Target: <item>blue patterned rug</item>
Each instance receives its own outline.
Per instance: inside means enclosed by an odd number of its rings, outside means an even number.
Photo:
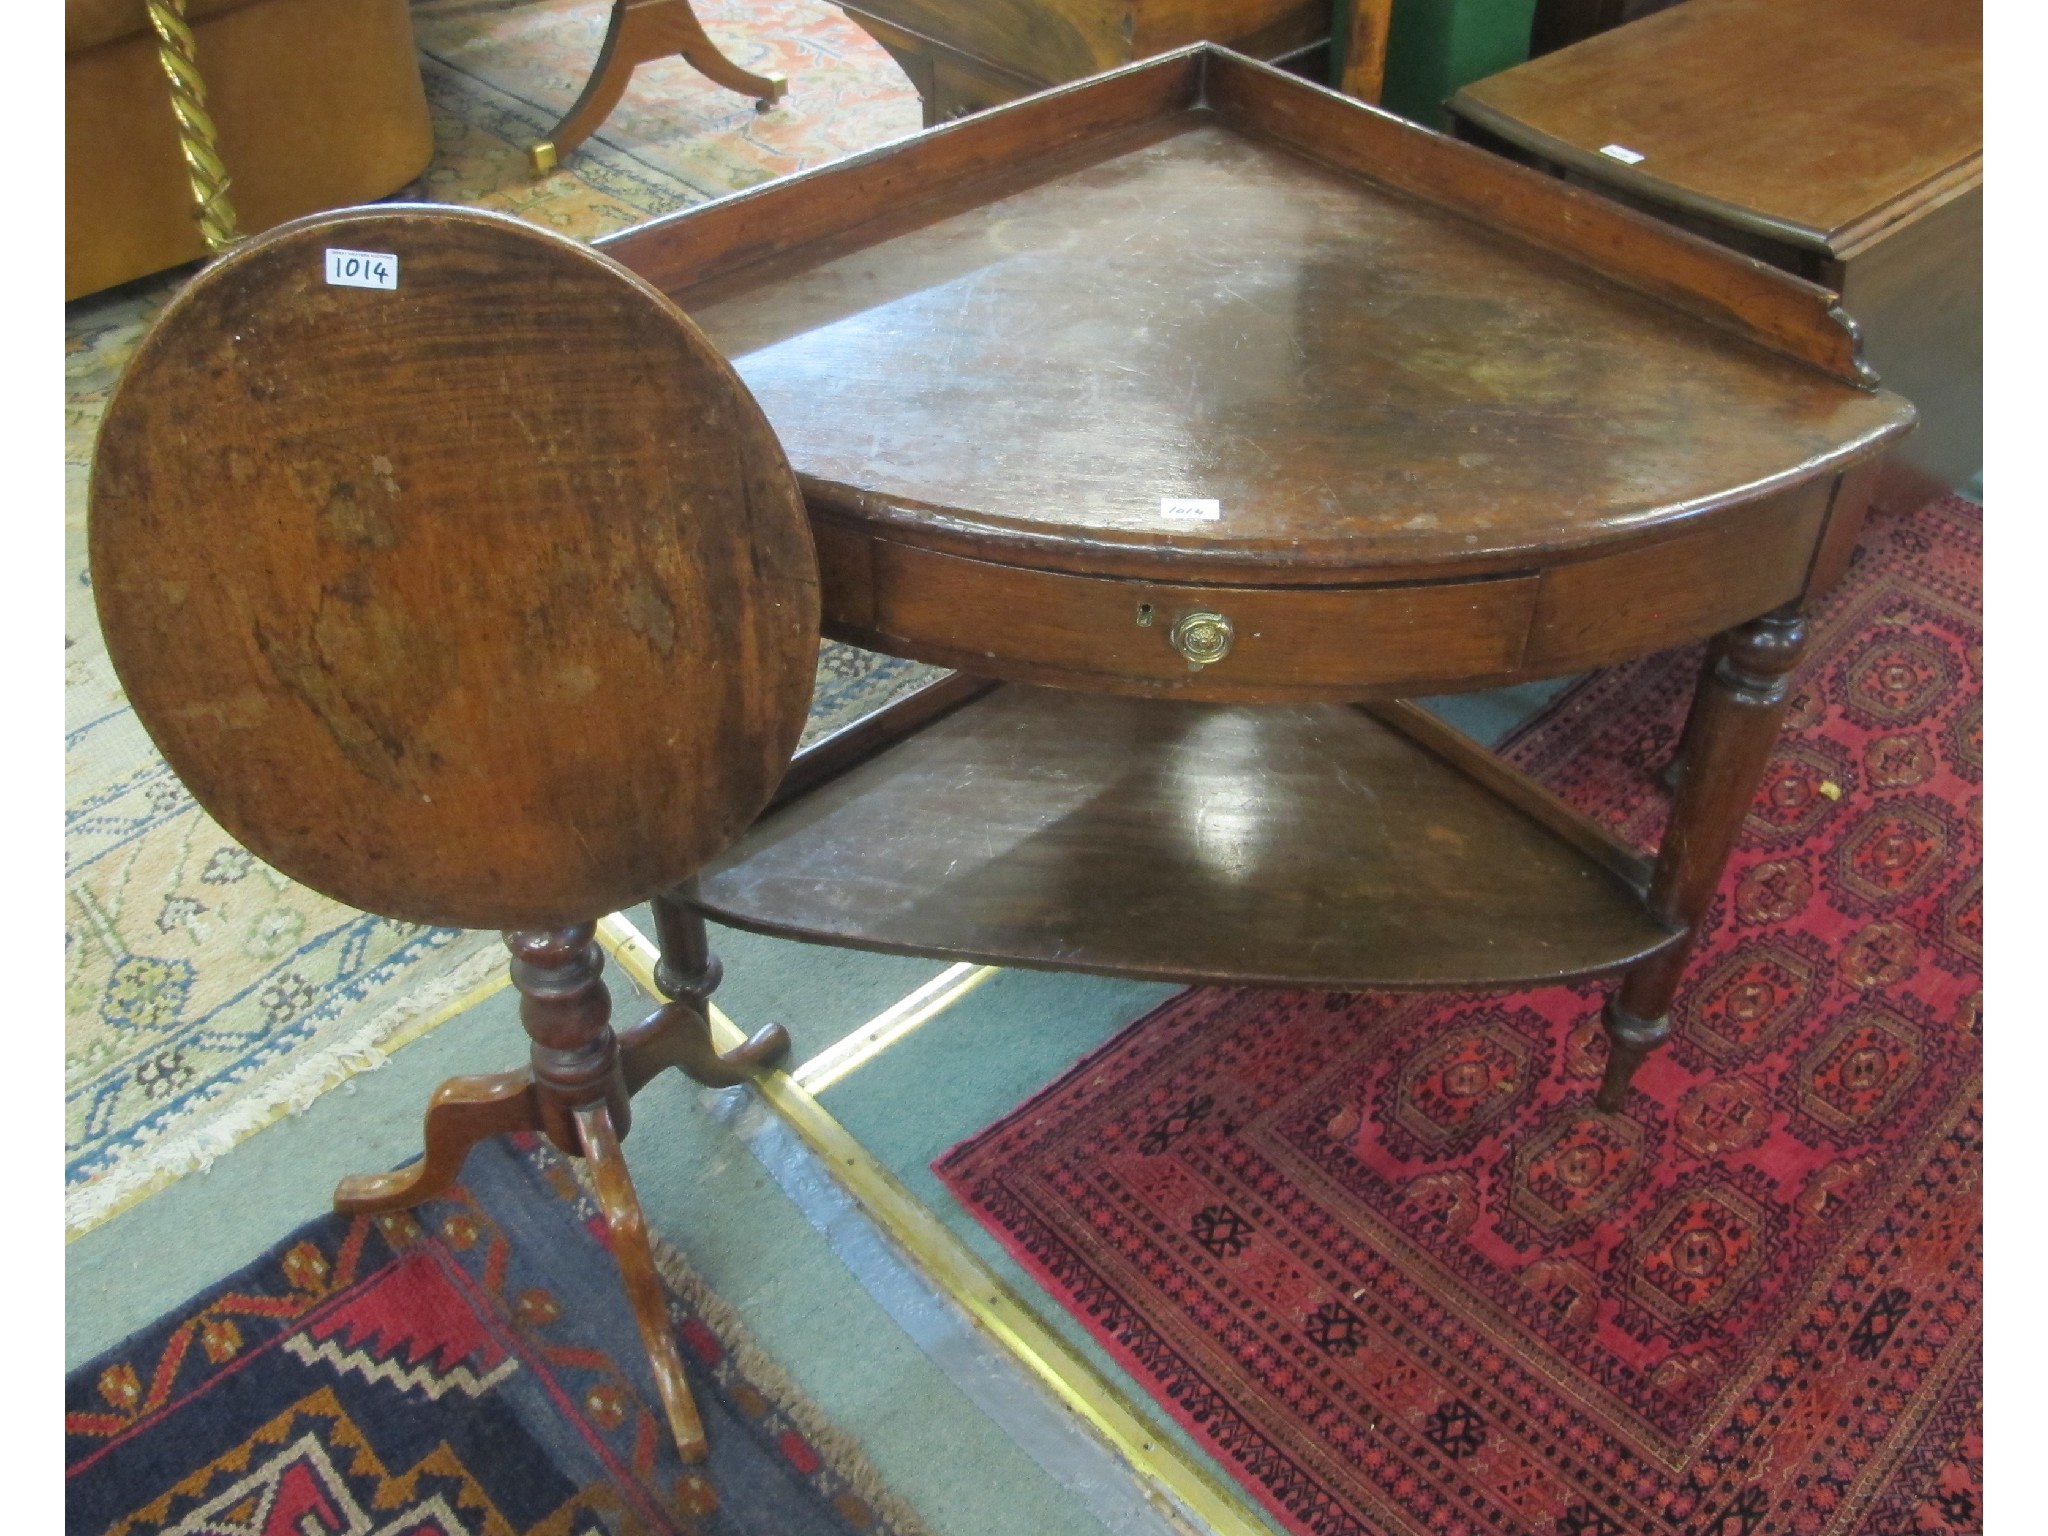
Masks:
[[[472,1154],[461,1187],[413,1212],[373,1218],[330,1216],[297,1230],[269,1253],[66,1378],[67,1530],[75,1536],[311,1536],[352,1532],[402,1536],[621,1536],[672,1532],[703,1536],[920,1536],[918,1519],[887,1492],[854,1443],[805,1401],[673,1250],[657,1249],[683,1357],[712,1448],[708,1463],[687,1467],[675,1454],[597,1209],[572,1165],[535,1137],[486,1142]]]

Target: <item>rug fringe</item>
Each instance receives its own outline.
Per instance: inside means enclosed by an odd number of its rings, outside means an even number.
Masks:
[[[505,985],[505,957],[495,942],[477,951],[440,978],[411,989],[347,1038],[301,1058],[230,1110],[147,1143],[97,1179],[66,1191],[66,1242],[71,1241],[187,1175],[208,1171],[215,1159],[277,1121],[302,1112],[324,1093],[345,1085],[356,1075],[381,1068],[395,1051],[425,1035]],[[234,1095],[237,1086],[228,1082],[217,1097]]]

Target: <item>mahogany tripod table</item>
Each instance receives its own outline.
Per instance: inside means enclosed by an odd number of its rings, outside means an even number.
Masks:
[[[799,940],[950,959],[1175,981],[1339,990],[1505,987],[1616,973],[1601,1107],[1621,1110],[1635,1065],[1669,1032],[1667,1009],[1772,746],[1803,637],[1800,604],[1839,574],[1859,533],[1875,457],[1913,422],[1911,407],[1876,384],[1829,292],[1235,54],[1206,45],[1113,72],[605,239],[599,247],[671,294],[736,364],[798,470],[819,555],[826,634],[959,673],[799,755],[762,822],[656,906],[670,982],[705,989],[703,918]],[[1688,725],[1670,829],[1653,863],[1406,699],[1574,672],[1715,636]]]

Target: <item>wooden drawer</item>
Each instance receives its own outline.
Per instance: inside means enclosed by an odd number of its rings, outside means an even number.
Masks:
[[[1836,494],[1836,480],[1813,482],[1718,515],[1696,530],[1648,545],[1544,571],[1524,662],[1533,676],[1549,675],[1612,663],[1712,634],[1799,598],[1806,587]],[[1862,518],[1861,503],[1845,508],[1847,540],[1851,545]],[[1830,581],[1848,554],[1844,547],[1830,550],[1833,566],[1822,575]],[[1870,476],[1857,475],[1854,490],[1862,494]]]
[[[1395,683],[1424,683],[1512,672],[1518,666],[1538,587],[1534,576],[1351,588],[1267,588],[1193,585],[1091,577],[998,565],[876,540],[867,548],[867,582],[837,574],[826,579],[827,625],[914,656],[988,675],[1217,700],[1264,695],[1343,697]],[[1173,642],[1177,626],[1196,613],[1222,615],[1232,630],[1228,652],[1208,665],[1193,667]],[[821,559],[842,571],[851,541],[821,540]]]

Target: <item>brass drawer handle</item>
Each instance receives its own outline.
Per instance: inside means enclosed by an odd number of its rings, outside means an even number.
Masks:
[[[1215,612],[1194,612],[1185,615],[1174,625],[1169,638],[1175,650],[1188,661],[1190,670],[1196,670],[1219,661],[1229,654],[1234,640],[1234,629],[1227,617]]]

